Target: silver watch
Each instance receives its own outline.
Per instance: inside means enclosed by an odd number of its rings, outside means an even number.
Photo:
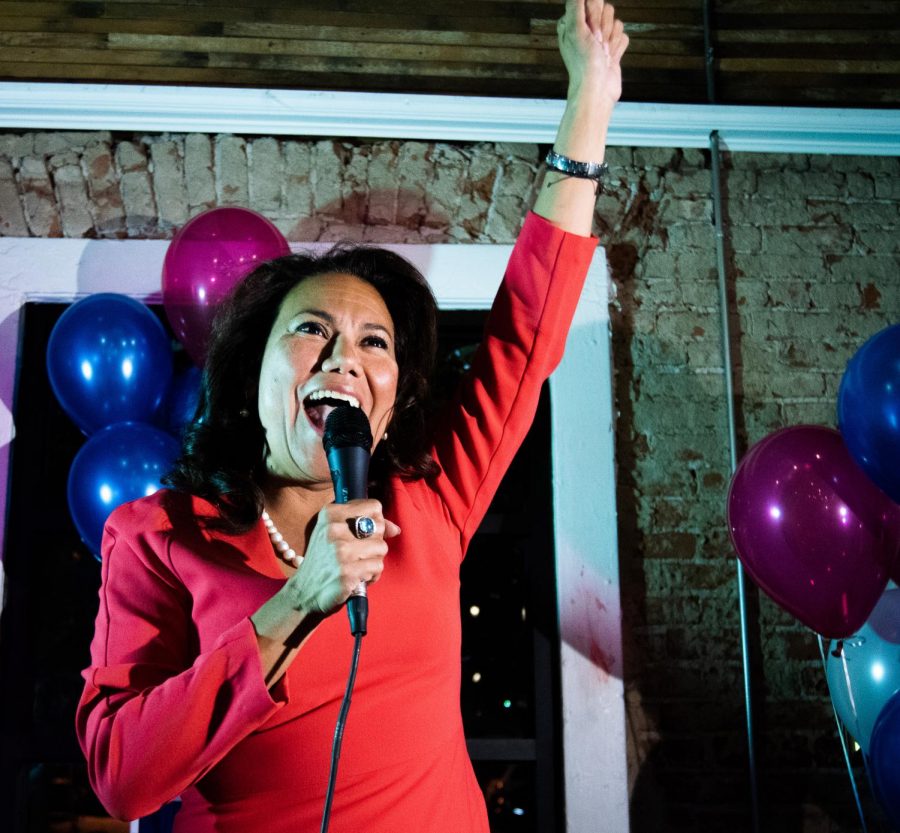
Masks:
[[[606,175],[608,171],[608,165],[604,162],[581,162],[557,153],[551,147],[545,158],[545,164],[550,169],[558,171],[572,177],[592,180],[599,183]]]

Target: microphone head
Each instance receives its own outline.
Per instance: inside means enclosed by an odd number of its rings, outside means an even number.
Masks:
[[[326,419],[323,437],[323,444],[327,454],[332,448],[360,447],[368,451],[372,448],[373,440],[368,420],[363,411],[359,408],[346,404],[334,408]]]

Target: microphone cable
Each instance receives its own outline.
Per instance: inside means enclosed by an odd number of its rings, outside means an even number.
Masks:
[[[353,653],[348,681],[336,724],[332,747],[330,769],[320,832],[327,833],[329,823],[344,729],[351,702],[351,697],[356,677],[362,641],[365,631],[355,633]]]
[[[368,419],[360,409],[340,404],[330,412],[325,421],[323,444],[334,486],[336,504],[367,497],[368,470],[372,437]],[[365,582],[361,582],[347,601],[347,608],[354,645],[350,671],[334,734],[328,782],[320,832],[327,833],[335,787],[343,735],[358,667],[362,638],[367,632],[368,601]]]

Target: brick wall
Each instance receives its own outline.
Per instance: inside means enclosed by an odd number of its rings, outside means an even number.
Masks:
[[[725,528],[724,510],[729,474],[708,153],[692,150],[611,149],[612,182],[598,202],[597,220],[612,267],[616,294],[611,306],[616,374],[619,536],[626,635],[626,679],[634,831],[748,829],[746,759],[735,564]],[[213,205],[244,204],[269,216],[291,240],[361,240],[379,242],[511,242],[540,175],[538,147],[528,145],[276,140],[225,135],[140,136],[99,133],[0,134],[0,235],[168,238],[190,216]],[[900,302],[900,159],[747,154],[726,157],[727,270],[737,312],[732,324],[741,449],[779,427],[806,422],[834,424],[836,394],[845,363],[867,337],[897,319]],[[763,597],[750,593],[751,632],[764,831],[818,832],[859,830],[814,636]]]

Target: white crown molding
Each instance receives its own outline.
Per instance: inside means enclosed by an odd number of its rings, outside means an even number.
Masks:
[[[564,102],[558,100],[401,94],[163,86],[2,82],[0,86],[0,128],[51,130],[113,130],[155,132],[187,132],[465,141],[552,142]],[[722,144],[731,151],[888,155],[900,155],[900,110],[661,104],[622,102],[615,111],[608,138],[610,146],[708,148],[710,132],[718,131]]]

